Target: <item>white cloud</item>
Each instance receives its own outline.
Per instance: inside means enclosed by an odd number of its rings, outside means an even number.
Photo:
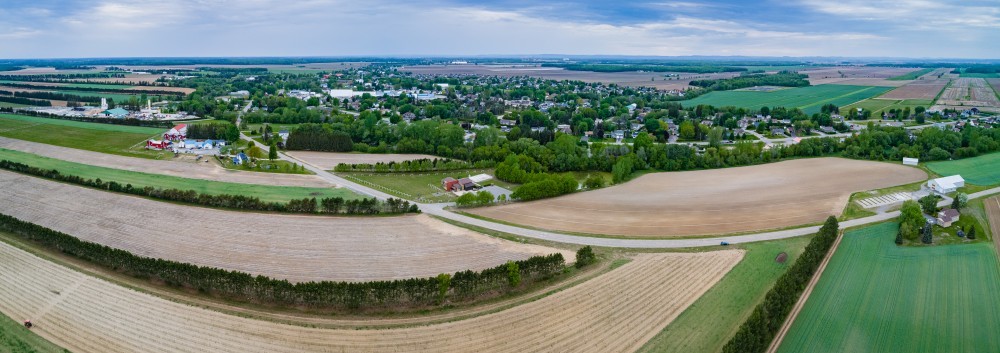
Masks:
[[[822,0],[803,0],[802,4],[816,11],[839,16],[850,19],[891,23],[901,28],[929,30],[962,31],[971,28],[1000,28],[1000,2],[993,0],[983,3],[968,1],[893,0],[840,0],[836,1]]]

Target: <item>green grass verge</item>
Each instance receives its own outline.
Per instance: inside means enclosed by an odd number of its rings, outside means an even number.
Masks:
[[[926,163],[927,168],[940,175],[947,176],[959,174],[965,179],[967,183],[984,186],[1000,184],[1000,152],[997,152],[984,155],[956,160],[946,161],[939,161]]]
[[[743,260],[727,274],[714,286],[656,336],[645,344],[639,351],[643,353],[658,352],[719,352],[726,343],[731,338],[777,280],[798,257],[812,237],[796,237],[781,240],[740,245],[748,251]],[[790,255],[784,264],[776,263],[775,259],[782,251]]]
[[[690,100],[680,102],[686,107],[704,104],[720,107],[725,106],[733,106],[750,109],[758,109],[764,106],[774,107],[798,108],[809,114],[818,113],[823,105],[832,103],[838,106],[846,106],[887,92],[892,87],[857,86],[845,85],[819,85],[786,89],[770,92],[726,91],[711,92]]]
[[[887,79],[888,80],[914,80],[921,76],[930,73],[936,69],[930,68],[925,68],[905,74]]]
[[[1000,345],[1000,288],[1000,267],[993,245],[985,242],[970,244],[922,247],[898,247],[893,242],[898,227],[896,223],[888,222],[848,231],[805,305],[790,329],[778,351],[785,352],[978,352],[995,351]]]
[[[163,158],[170,154],[169,152],[148,150],[144,149],[144,141],[150,138],[158,138],[166,129],[94,123],[6,114],[0,114],[0,136],[59,146],[127,156],[154,159]]]
[[[198,179],[194,179],[108,168],[65,161],[17,151],[9,150],[0,148],[0,159],[5,159],[41,168],[59,170],[62,174],[75,175],[90,179],[98,178],[108,181],[114,181],[124,184],[131,184],[136,187],[144,187],[148,186],[169,189],[194,190],[201,193],[218,194],[233,194],[255,196],[264,201],[286,202],[292,199],[310,198],[341,197],[347,199],[359,199],[363,197],[344,188],[320,188],[264,185],[233,183]]]
[[[63,349],[39,336],[33,332],[25,328],[23,324],[0,313],[0,352],[17,353],[30,353],[69,352]]]

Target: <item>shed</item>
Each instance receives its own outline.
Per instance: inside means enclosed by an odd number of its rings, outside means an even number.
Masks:
[[[963,187],[965,180],[959,175],[950,176],[929,180],[926,185],[931,190],[940,194],[945,194],[955,192],[959,187]]]
[[[904,157],[901,162],[905,165],[913,166],[917,166],[919,162],[919,159],[915,158],[908,158]]]
[[[477,186],[478,185],[469,178],[462,178],[457,181],[458,187],[462,190],[474,190]]]

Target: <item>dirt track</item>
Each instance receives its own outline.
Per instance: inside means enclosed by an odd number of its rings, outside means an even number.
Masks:
[[[291,326],[228,315],[164,300],[90,277],[38,258],[4,243],[0,243],[0,295],[0,312],[16,319],[30,318],[38,325],[32,330],[47,339],[74,352],[134,352],[147,351],[192,352],[593,352],[632,352],[660,331],[731,269],[744,256],[742,251],[732,250],[703,253],[642,254],[626,265],[584,283],[533,302],[492,314],[454,322],[417,327],[379,330],[321,329]]]
[[[307,175],[242,171],[225,169],[213,163],[201,163],[178,161],[155,160],[122,156],[50,145],[15,139],[0,137],[0,148],[14,150],[77,163],[147,173],[168,175],[180,177],[238,183],[284,186],[329,187],[334,186],[316,175]]]
[[[441,222],[424,215],[387,217],[331,217],[263,214],[227,211],[185,206],[96,190],[0,171],[0,204],[5,205],[0,212],[90,241],[125,250],[139,255],[246,272],[297,281],[325,280],[364,281],[428,277],[470,269],[479,270],[535,255],[559,252],[555,249],[500,240]],[[575,259],[572,252],[562,251],[568,262]]]
[[[410,160],[425,159],[441,159],[442,157],[420,154],[378,154],[356,153],[319,152],[307,151],[293,151],[285,153],[288,155],[325,170],[332,170],[336,165],[344,163],[349,164],[353,164],[386,162],[398,162]]]
[[[487,217],[539,228],[562,231],[639,237],[648,236],[678,236],[723,234],[781,228],[820,222],[829,216],[841,213],[851,193],[910,183],[926,179],[927,175],[919,169],[884,163],[834,158],[812,158],[746,167],[696,171],[647,174],[625,184],[594,191],[578,193],[546,200],[475,209],[469,212]]]

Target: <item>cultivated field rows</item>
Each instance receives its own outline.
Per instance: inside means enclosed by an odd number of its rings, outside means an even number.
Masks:
[[[419,154],[378,154],[356,153],[321,152],[309,151],[290,151],[285,154],[325,170],[331,170],[339,164],[358,164],[367,163],[374,164],[380,162],[384,163],[423,159],[441,159],[441,157],[431,155]]]
[[[33,330],[50,341],[75,352],[129,352],[152,351],[189,352],[569,352],[633,352],[666,326],[742,259],[743,250],[730,250],[705,253],[639,254],[628,264],[581,284],[538,300],[499,312],[461,321],[408,328],[373,330],[321,329],[292,326],[228,315],[165,300],[86,276],[34,256],[4,243],[0,243],[0,283],[5,289],[0,295],[0,312],[15,318],[31,318],[37,325]]]
[[[115,155],[58,146],[2,137],[0,137],[0,148],[19,151],[67,161],[103,167],[155,174],[160,174],[180,177],[238,183],[283,186],[328,187],[334,186],[318,176],[312,175],[242,171],[225,169],[215,163],[191,162],[156,160]]]
[[[815,85],[826,84],[858,85],[867,86],[880,86],[897,87],[905,84],[910,81],[900,80],[887,80],[887,79],[910,73],[919,69],[913,68],[871,67],[862,67],[838,66],[834,67],[819,68],[810,70],[800,70],[799,73],[806,74],[811,84]]]
[[[0,203],[6,206],[0,212],[90,241],[125,250],[139,255],[270,276],[295,282],[322,280],[351,281],[385,280],[435,276],[441,273],[483,269],[533,256],[562,252],[567,261],[573,261],[574,253],[546,247],[515,243],[480,234],[433,219],[426,215],[385,217],[334,217],[267,214],[227,211],[180,205],[91,189],[0,171]]]
[[[936,80],[916,80],[893,90],[879,97],[886,99],[922,99],[931,100],[935,99],[942,90],[948,84],[949,80],[945,79]]]
[[[911,183],[926,179],[926,173],[918,169],[885,163],[832,158],[811,158],[755,166],[709,170],[647,174],[622,185],[545,200],[474,209],[468,212],[513,223],[561,231],[632,236],[675,236],[721,234],[772,229],[820,222],[829,216],[841,213],[851,193]]]
[[[985,107],[1000,108],[1000,100],[991,86],[982,78],[959,78],[952,81],[952,85],[945,89],[941,96],[936,103],[938,105],[957,107],[967,109],[973,107]]]

